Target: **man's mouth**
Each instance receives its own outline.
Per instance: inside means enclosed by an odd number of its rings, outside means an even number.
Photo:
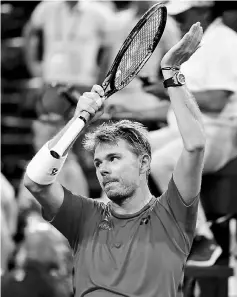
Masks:
[[[108,181],[103,181],[103,186],[105,187],[115,182],[117,182],[117,180],[106,180]]]

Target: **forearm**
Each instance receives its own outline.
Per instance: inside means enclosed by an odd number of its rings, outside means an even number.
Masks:
[[[189,91],[185,85],[184,86],[174,87],[169,87],[168,92],[170,99],[172,108],[175,114],[179,130],[183,140],[184,146],[187,151],[192,151],[198,149],[203,149],[205,145],[205,136],[201,113],[196,102],[194,97]],[[173,75],[168,71],[163,71],[164,79],[167,79]]]
[[[58,142],[66,132],[71,125],[76,119],[76,117],[73,117],[56,135],[49,141],[49,146],[48,144],[49,149],[52,149]],[[65,156],[69,151],[73,145],[76,140],[77,139],[75,139],[64,153],[63,155]]]
[[[51,186],[55,181],[58,174],[62,168],[67,157],[67,153],[72,145],[69,147],[62,157],[58,159],[53,157],[50,153],[50,149],[52,149],[66,132],[68,128],[74,120],[73,117],[67,124],[55,137],[48,142],[44,144],[44,145],[37,153],[28,165],[26,171],[25,179],[24,180],[24,184],[34,195],[38,194],[38,196],[42,196],[42,191],[48,192],[47,188]]]

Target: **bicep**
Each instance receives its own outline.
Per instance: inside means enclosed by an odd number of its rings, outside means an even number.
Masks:
[[[40,185],[34,182],[29,178],[27,174],[25,174],[24,180],[24,184],[25,186],[37,200],[40,203],[44,210],[45,216],[50,220],[56,215],[62,204],[64,199],[64,191],[62,185],[56,181],[53,183],[49,185]]]
[[[197,149],[192,152],[187,151],[184,148],[174,170],[173,174],[173,178],[177,188],[184,201],[187,205],[191,204],[194,198],[200,193],[201,187],[202,172],[203,168],[204,158],[204,149]]]
[[[71,247],[75,250],[77,249],[79,242],[81,242],[84,236],[88,236],[90,230],[97,227],[98,215],[100,220],[100,214],[99,207],[100,209],[100,204],[92,199],[81,196],[77,196],[73,194],[65,188],[63,188],[64,192],[64,197],[63,202],[59,210],[52,220],[51,219],[51,224],[67,238]]]
[[[198,195],[192,199],[192,203],[187,204],[184,200],[174,180],[174,175],[170,180],[167,191],[163,193],[163,194],[159,199],[160,204],[162,204],[163,208],[160,208],[158,216],[162,220],[167,232],[174,242],[187,254],[190,252],[190,248],[192,243],[195,231],[197,216],[197,212],[199,199],[199,195]]]

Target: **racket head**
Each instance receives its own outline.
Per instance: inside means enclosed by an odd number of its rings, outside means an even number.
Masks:
[[[102,86],[105,91],[105,97],[109,97],[114,93],[122,89],[128,85],[140,71],[151,56],[158,44],[163,34],[166,25],[167,17],[167,7],[162,3],[156,3],[143,15],[127,37],[114,60],[113,64],[107,74]]]

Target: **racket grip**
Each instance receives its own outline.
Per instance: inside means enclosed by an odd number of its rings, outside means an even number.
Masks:
[[[85,112],[82,112],[80,116],[75,119],[68,128],[57,143],[53,148],[51,148],[50,152],[53,157],[57,159],[61,158],[68,149],[76,139],[77,138],[84,127],[86,123],[89,119],[90,117],[89,113]]]

